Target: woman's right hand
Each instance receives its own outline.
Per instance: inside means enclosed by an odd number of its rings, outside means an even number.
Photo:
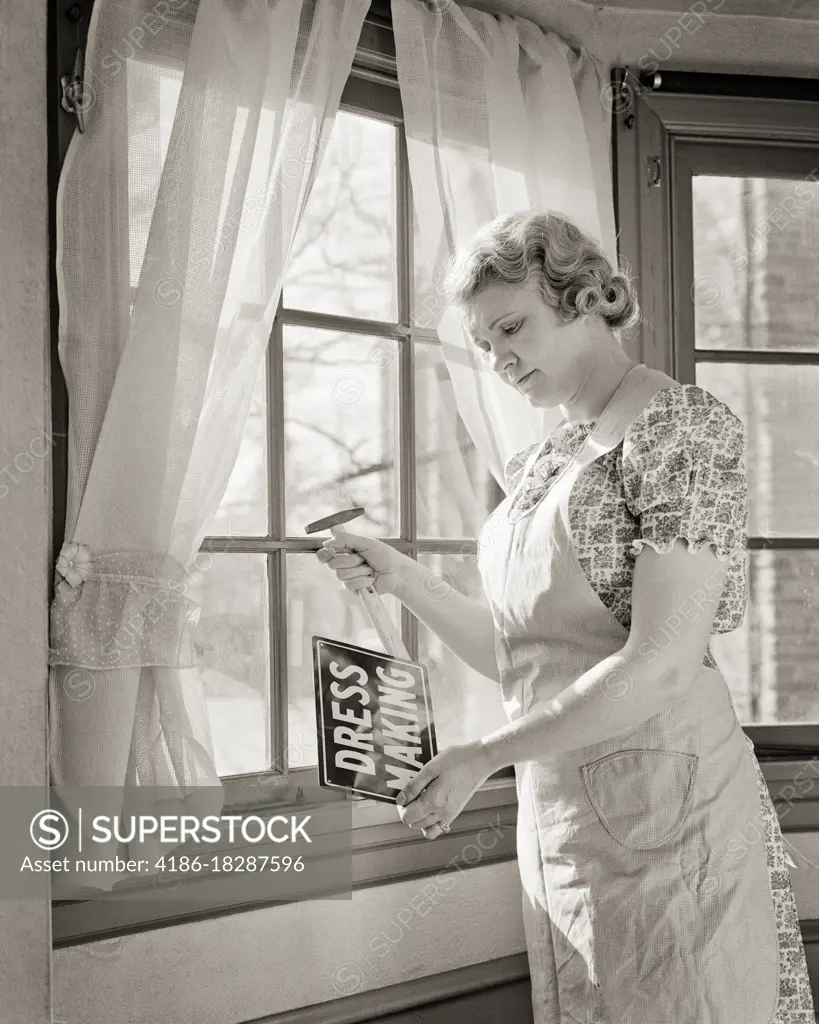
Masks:
[[[378,594],[390,593],[395,594],[404,572],[413,567],[416,563],[379,539],[349,533],[341,527],[332,527],[333,538],[327,539],[317,553],[317,558],[335,572],[338,580],[351,592],[373,585]]]

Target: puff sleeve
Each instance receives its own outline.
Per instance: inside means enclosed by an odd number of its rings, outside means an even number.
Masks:
[[[660,553],[669,551],[677,539],[684,539],[692,553],[711,543],[718,559],[726,565],[726,579],[715,621],[714,632],[727,632],[741,624],[746,604],[746,550],[748,505],[745,460],[745,436],[742,422],[727,406],[710,393],[695,385],[681,385],[659,391],[629,426],[624,437],[622,455],[623,484],[627,507],[639,523],[639,537],[631,543],[634,556],[647,544]]]

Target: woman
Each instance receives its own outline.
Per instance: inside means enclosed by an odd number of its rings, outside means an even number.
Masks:
[[[507,497],[486,521],[479,539],[478,560],[489,608],[456,593],[442,603],[425,597],[424,568],[382,542],[339,530],[318,554],[350,591],[375,582],[377,591],[392,592],[466,663],[499,682],[509,724],[488,736],[444,749],[403,789],[402,820],[432,839],[450,826],[479,785],[503,766],[515,764],[519,804],[517,842],[535,1024],[814,1024],[806,965],[779,825],[752,746],[739,725],[729,690],[709,650],[709,635],[736,629],[744,615],[747,505],[743,425],[725,405],[702,388],[682,384],[629,358],[615,333],[639,317],[632,284],[575,225],[554,214],[526,212],[488,223],[450,267],[448,287],[452,300],[465,310],[471,339],[496,373],[538,407],[559,408],[564,418],[546,438],[513,456],[506,465]]]

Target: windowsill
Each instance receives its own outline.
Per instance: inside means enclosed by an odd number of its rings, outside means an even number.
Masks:
[[[513,771],[508,769],[491,777],[472,797],[450,832],[431,841],[409,830],[400,820],[395,806],[368,799],[352,799],[351,815],[352,890],[512,859],[516,856],[517,799]],[[176,923],[242,912],[292,900],[285,899],[236,903],[234,899],[172,899],[158,890],[156,897],[53,901],[54,948],[167,926]],[[797,756],[764,761],[760,764],[784,832],[819,831],[819,769],[814,758]],[[316,769],[301,769],[272,786],[262,775],[225,779],[226,799],[224,814],[250,810],[255,814],[307,808],[302,794],[316,785]],[[784,726],[749,726],[744,729],[758,745],[768,740],[771,728],[800,731],[789,736],[789,740],[808,727]],[[331,809],[350,799],[346,793],[329,791],[322,794]],[[497,837],[490,849],[477,838],[494,824]],[[329,891],[325,894],[311,895],[310,899],[345,898],[347,894]],[[478,851],[474,862],[462,856],[467,848]],[[309,806],[319,820],[323,803]],[[185,884],[196,888],[196,878]]]
[[[474,794],[453,826],[451,832],[430,841],[401,823],[395,806],[370,799],[352,800],[351,865],[352,890],[512,859],[516,856],[517,801],[514,777],[509,774],[493,776]],[[53,944],[55,948],[244,911],[294,901],[290,898],[236,902],[235,892],[222,899],[218,894],[218,881],[190,876],[185,879],[183,891],[195,894],[205,881],[209,887],[207,900],[191,894],[187,899],[158,890],[146,897],[144,885],[137,896],[132,886],[123,885],[115,894],[94,899],[53,901]],[[263,804],[249,795],[253,784],[244,779],[226,780],[226,802],[223,814],[235,813],[240,804],[252,809],[254,814],[281,813],[287,808],[305,811],[309,805],[298,801],[299,776],[304,787],[315,782],[315,769],[292,773],[287,784],[268,787],[269,799]],[[326,802],[309,806],[321,832],[322,807],[336,808],[349,797],[328,791]],[[347,898],[348,887],[345,891],[311,892],[309,899]],[[479,841],[487,831],[491,831],[491,842]],[[464,856],[466,850],[476,850],[476,856]]]

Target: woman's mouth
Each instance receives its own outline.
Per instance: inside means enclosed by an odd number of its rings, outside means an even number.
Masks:
[[[525,388],[527,382],[531,380],[533,375],[537,370],[532,370],[518,381],[516,386],[521,389]]]

